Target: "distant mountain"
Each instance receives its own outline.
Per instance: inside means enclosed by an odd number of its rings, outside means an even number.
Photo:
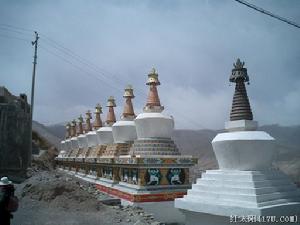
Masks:
[[[276,139],[278,146],[278,155],[274,163],[274,167],[278,167],[290,176],[294,181],[300,182],[300,126],[288,126],[270,125],[260,126],[259,129],[267,132]],[[173,133],[173,138],[180,150],[182,154],[187,154],[195,156],[199,159],[197,169],[199,171],[218,168],[217,162],[212,148],[211,141],[220,131],[205,129],[207,130],[175,130]],[[59,141],[63,139],[65,134],[65,128],[63,124],[58,124],[47,126],[37,123],[36,125],[42,133],[41,136],[49,140],[49,142],[59,144]]]
[[[57,148],[59,148],[59,145],[62,138],[58,136],[57,137],[57,133],[50,129],[46,126],[36,121],[33,121],[32,129],[37,133],[43,138],[47,140],[49,143],[53,145]]]

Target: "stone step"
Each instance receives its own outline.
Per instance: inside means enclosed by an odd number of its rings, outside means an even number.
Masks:
[[[260,188],[254,187],[240,187],[234,184],[228,185],[211,185],[197,184],[193,184],[191,189],[206,191],[220,192],[227,193],[251,194],[257,194],[257,195],[270,193],[277,192],[284,192],[296,190],[296,185],[292,184],[289,184],[277,186],[259,187]]]
[[[246,181],[234,180],[221,180],[202,178],[198,178],[196,184],[210,186],[222,186],[229,187],[233,186],[242,187],[248,187],[257,188],[270,187],[283,186],[287,184],[293,184],[287,179],[268,180],[256,181],[255,182],[250,180]]]
[[[274,180],[282,179],[289,180],[285,175],[279,172],[277,173],[240,173],[236,172],[231,173],[217,172],[211,172],[207,173],[207,172],[202,174],[202,178],[204,179],[206,178],[210,179],[223,180],[230,180],[237,181],[235,180],[244,181],[253,181]]]
[[[198,203],[203,204],[208,204],[216,206],[220,205],[224,205],[227,207],[233,206],[245,208],[258,208],[269,207],[279,205],[289,204],[293,203],[296,204],[300,204],[300,197],[286,198],[282,199],[278,199],[270,201],[263,202],[261,203],[245,201],[232,199],[214,199],[207,197],[200,198],[199,196],[191,195],[185,195],[184,198],[185,201]]]
[[[300,197],[300,191],[296,189],[297,190],[285,192],[273,192],[273,193],[257,195],[253,194],[252,195],[248,194],[229,193],[219,192],[207,191],[203,191],[192,189],[188,191],[188,195],[192,195],[193,197],[197,197],[200,199],[204,198],[207,199],[216,200],[214,201],[223,200],[230,200],[246,202],[259,203],[276,200],[288,198],[293,199],[296,197]]]

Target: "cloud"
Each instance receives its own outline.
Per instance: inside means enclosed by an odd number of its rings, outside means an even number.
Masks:
[[[167,108],[166,112],[175,116],[178,128],[222,128],[229,115],[233,88],[228,87],[232,64],[238,56],[245,61],[250,78],[251,85],[247,87],[255,118],[262,123],[299,124],[300,110],[298,106],[300,77],[299,78],[300,62],[299,30],[295,28],[263,15],[233,1],[146,1],[71,1],[35,1],[1,1],[0,6],[0,19],[2,23],[38,30],[41,35],[39,44],[34,118],[39,121],[53,123],[76,118],[88,108],[92,109],[98,103],[105,104],[108,96],[112,95],[116,97],[118,116],[122,110],[123,100],[122,96],[124,87],[129,83],[133,85],[135,93],[134,105],[137,113],[141,111],[146,99],[148,89],[145,85],[147,74],[153,66],[157,68],[161,84],[159,91],[163,103]],[[21,34],[0,29],[0,34],[8,34],[27,39],[28,42],[13,39],[1,38],[0,47],[0,65],[1,69],[0,84],[5,86],[15,94],[22,92],[30,94],[32,61],[33,50],[30,42],[33,38],[32,33],[21,30]],[[250,1],[253,3],[299,22],[300,20],[298,9],[300,5],[299,1],[291,1],[287,4],[280,1]],[[54,39],[56,43],[48,39]]]

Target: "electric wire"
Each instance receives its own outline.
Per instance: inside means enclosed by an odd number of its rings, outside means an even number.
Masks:
[[[73,51],[65,47],[61,44],[48,37],[44,34],[40,35],[45,38],[40,39],[40,44],[40,48],[49,53],[61,59],[65,62],[69,64],[82,72],[86,74],[90,77],[94,78],[98,80],[103,84],[103,82],[107,85],[115,89],[119,89],[119,87],[111,85],[109,81],[104,80],[103,78],[108,79],[111,81],[111,78],[108,77],[104,75],[103,69],[100,68],[94,64],[73,52]],[[75,59],[82,64],[86,66],[90,69],[93,68],[97,73],[98,76],[100,72],[101,73],[102,77],[102,79],[101,79],[97,76],[96,76],[92,73],[88,72],[71,61],[66,59],[66,58],[50,50],[44,46],[42,40],[44,39],[48,40],[48,46],[57,50],[67,55],[73,59]],[[183,114],[178,112],[177,114],[178,114],[182,117],[193,126],[197,125],[199,129],[200,128],[204,128],[201,125],[189,118],[188,118]],[[27,32],[31,32],[34,30],[25,29],[14,26],[6,25],[9,29],[18,31],[18,29],[20,29]],[[30,41],[22,38],[21,38],[9,36],[6,36],[10,38],[15,38],[24,41],[28,42]],[[1,27],[4,24],[0,24],[0,29],[9,30],[5,27]],[[142,91],[137,91],[144,96],[148,96]],[[29,34],[22,32],[16,32],[16,33],[29,35]],[[121,79],[116,79],[120,82],[117,83],[122,83],[124,84]],[[169,110],[172,109],[172,106],[168,106]],[[114,81],[113,79],[112,83],[116,83]],[[50,44],[51,41],[54,44]],[[106,71],[104,72],[108,73],[110,72]],[[121,89],[123,92],[123,87]],[[116,76],[113,77],[116,78]]]
[[[300,28],[300,25],[290,20],[280,16],[276,15],[273,13],[262,8],[248,2],[243,0],[233,0],[248,7],[259,12],[269,16],[286,23],[297,28]]]

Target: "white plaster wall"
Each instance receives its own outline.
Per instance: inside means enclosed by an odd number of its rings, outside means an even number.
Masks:
[[[135,140],[136,138],[137,140],[137,134],[135,125],[134,121],[118,121],[112,126],[113,138],[115,143],[122,143]]]
[[[85,134],[82,134],[78,136],[78,140],[79,148],[87,148],[88,146],[88,142],[87,138]]]
[[[86,135],[88,143],[88,147],[92,147],[98,145],[99,141],[98,143],[98,139],[96,131],[91,131],[86,134]]]
[[[172,133],[174,129],[174,121],[172,117],[163,115],[162,113],[142,113],[137,116],[137,118],[133,121],[135,121],[137,134],[138,139],[149,138],[171,138]]]
[[[65,144],[67,152],[71,151],[72,150],[72,146],[71,141],[70,139],[66,139],[65,142]]]
[[[97,132],[98,139],[101,144],[110,144],[114,143],[113,135],[112,131],[112,127],[102,127],[98,129]]]
[[[273,160],[276,153],[275,139],[265,132],[261,131],[241,131],[239,132],[220,133],[213,139],[212,144],[220,169],[225,170],[264,170],[270,168]]]
[[[66,144],[65,140],[64,140],[60,142],[60,150],[66,150]]]
[[[78,138],[76,137],[72,137],[71,139],[71,143],[72,149],[78,149],[79,147],[78,142]]]

